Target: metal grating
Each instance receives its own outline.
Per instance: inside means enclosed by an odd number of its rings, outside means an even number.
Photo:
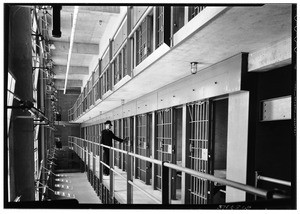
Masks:
[[[121,168],[121,153],[117,151],[114,151],[114,165],[120,168]],[[120,123],[120,120],[116,120],[115,122],[114,120],[114,133],[118,138],[121,134]],[[114,143],[113,144],[115,148],[121,149],[121,143],[115,140],[114,139]]]
[[[195,6],[193,7],[189,7],[188,20],[190,21],[192,19],[203,10],[206,6]]]
[[[188,158],[190,163],[190,168],[204,173],[209,173],[208,151],[209,145],[209,101],[207,100],[195,103],[189,104],[188,107],[189,124],[190,128],[189,135],[189,154]],[[209,183],[207,179],[202,179],[192,176],[190,176],[189,197],[190,201],[188,202],[191,204],[206,204],[208,199],[208,187]]]
[[[151,43],[152,35],[151,37],[152,25],[152,18],[149,16],[147,16],[142,22],[140,26],[138,28],[136,32],[137,38],[137,42],[136,49],[137,47],[136,55],[137,66],[139,64],[146,58],[150,55],[152,51],[151,46],[152,41]]]
[[[123,150],[131,152],[132,150],[131,146],[132,144],[132,135],[133,137],[132,128],[133,123],[132,119],[134,118],[129,117],[131,118],[124,118],[123,121],[123,136],[124,138],[128,137],[129,139],[128,143],[124,144],[123,145]],[[123,159],[122,163],[123,163],[122,168],[125,172],[126,171],[126,167],[127,161],[126,154],[123,154]]]
[[[143,115],[139,115],[136,117],[137,121],[137,126],[136,147],[136,153],[143,156],[149,157],[149,145],[148,134],[149,136],[148,129],[148,115],[146,114],[141,114]],[[136,160],[136,178],[137,178],[148,184],[150,183],[150,171],[147,162],[143,160],[137,159]]]
[[[157,48],[162,44],[164,43],[164,8],[163,6],[159,6],[158,8],[157,6],[157,25],[156,32],[157,42],[156,46]]]
[[[172,127],[173,119],[172,114],[173,110],[172,108],[168,108],[168,109],[157,111],[156,116],[157,122],[156,151],[156,157],[158,160],[172,162],[173,139],[172,134]],[[161,190],[161,166],[157,166],[156,169],[155,175],[156,183],[155,187],[160,190]]]

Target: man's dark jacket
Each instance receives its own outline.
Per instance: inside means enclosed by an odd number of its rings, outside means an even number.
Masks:
[[[112,139],[116,140],[120,142],[123,142],[124,140],[117,137],[116,137],[112,131],[108,129],[104,129],[103,131],[102,129],[101,136],[101,144],[107,145],[108,146],[112,146]]]

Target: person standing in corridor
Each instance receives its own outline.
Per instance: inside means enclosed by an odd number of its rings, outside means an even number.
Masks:
[[[123,139],[119,138],[111,131],[111,127],[113,126],[110,120],[108,120],[103,124],[105,124],[105,128],[101,133],[101,142],[99,142],[103,145],[110,146],[111,148],[112,144],[112,139],[113,139],[120,142],[124,142],[128,141],[128,138]],[[103,147],[103,162],[109,165],[110,156],[110,152],[108,148]],[[109,175],[109,170],[105,165],[104,168],[104,175]]]

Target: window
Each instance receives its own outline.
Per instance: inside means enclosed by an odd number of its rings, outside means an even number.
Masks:
[[[7,106],[11,106],[13,105],[14,93],[13,95],[15,88],[15,84],[16,82],[14,78],[11,74],[12,73],[8,72],[8,77],[7,94]],[[13,110],[9,109],[7,111],[7,129],[9,132],[9,129],[11,113],[11,111]]]

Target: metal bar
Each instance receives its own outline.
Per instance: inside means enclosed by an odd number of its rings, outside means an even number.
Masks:
[[[114,202],[113,197],[114,199],[114,177],[113,172],[110,172],[110,181],[109,194],[110,204],[113,204]],[[114,163],[114,155],[113,150],[108,151],[110,152],[110,157],[108,158],[110,158],[109,162],[110,166],[110,171],[112,171]]]
[[[255,172],[254,184],[255,186],[253,187],[257,188],[258,182],[258,173],[256,170]],[[255,195],[254,198],[254,200],[257,200],[257,195]]]
[[[221,178],[216,177],[212,175],[201,172],[199,172],[195,170],[182,167],[169,163],[164,163],[165,166],[174,169],[178,171],[181,171],[200,178],[205,179],[222,184],[248,192],[262,197],[266,198],[267,192],[269,191],[258,188],[257,188],[237,182]],[[127,154],[134,157],[156,164],[161,166],[162,165],[161,161],[147,157],[146,157],[129,152]],[[274,198],[285,198],[286,196],[279,194],[274,194]],[[100,160],[100,164],[107,165],[101,161]],[[100,145],[104,147],[111,148],[109,147],[104,145]]]
[[[135,184],[131,181],[128,181],[128,183],[142,192],[147,196],[159,204],[161,204],[161,201],[156,198],[152,195],[147,192]]]
[[[130,155],[137,158],[150,162],[161,166],[161,161],[147,157],[140,155],[139,155],[129,152],[129,156]]]
[[[127,180],[127,178],[122,175],[122,174],[118,172],[114,169],[111,169],[113,172],[120,176],[123,180]]]
[[[101,163],[102,161],[101,160],[103,157],[103,149],[99,144],[99,177],[100,183],[103,183],[103,165]]]
[[[141,16],[139,20],[135,25],[133,29],[132,28],[130,35],[129,33],[128,38],[131,38],[134,33],[138,27],[139,27],[146,16],[150,13],[153,8],[153,6],[149,6],[142,16]],[[130,30],[129,28],[128,30]]]
[[[170,204],[171,197],[170,196],[170,191],[171,185],[170,174],[171,168],[166,167],[164,164],[164,163],[168,163],[164,161],[163,163],[162,161],[162,185],[161,183],[162,191],[162,204]]]
[[[266,181],[279,184],[287,186],[291,186],[291,182],[283,180],[273,178],[259,175],[257,175],[257,179],[260,180]]]
[[[128,151],[126,156],[127,160],[127,169],[126,167],[127,175],[127,204],[132,204],[133,202],[133,189],[129,182],[132,182],[133,180],[131,165],[131,157]]]
[[[216,177],[212,175],[185,168],[178,166],[174,164],[167,163],[163,163],[163,165],[173,169],[188,173],[197,177],[204,179],[210,180],[214,182],[218,182],[218,183],[245,191],[249,193],[255,194],[262,197],[267,198],[267,190],[262,190],[264,189],[257,188],[247,185],[237,182],[221,178]],[[286,196],[279,194],[274,194],[274,198],[285,198]]]

